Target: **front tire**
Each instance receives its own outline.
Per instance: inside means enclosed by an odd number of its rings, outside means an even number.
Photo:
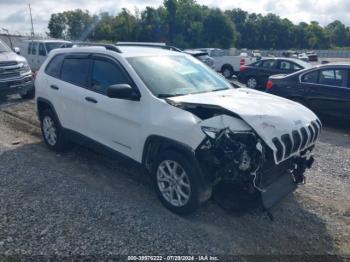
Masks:
[[[194,212],[200,205],[200,191],[198,175],[190,162],[179,153],[171,151],[163,151],[155,162],[152,174],[153,176],[155,190],[160,200],[164,206],[173,212],[179,214],[186,214]]]
[[[63,130],[61,127],[59,122],[54,113],[49,109],[45,109],[41,114],[41,127],[42,135],[46,145],[47,145],[50,150],[58,152],[64,151],[67,147],[68,143],[64,135]]]

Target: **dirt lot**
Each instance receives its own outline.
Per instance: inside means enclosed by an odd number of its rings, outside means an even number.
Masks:
[[[278,255],[282,254],[313,255],[350,255],[350,129],[326,126],[316,149],[316,164],[307,174],[307,184],[272,208],[273,221],[263,212],[255,209],[240,213],[224,210],[213,200],[193,215],[181,217],[171,213],[161,206],[151,188],[147,174],[141,168],[121,159],[112,159],[81,147],[76,147],[64,154],[56,154],[48,150],[41,140],[33,102],[24,102],[14,97],[6,101],[0,101],[0,254],[61,255],[113,255],[117,254],[140,255],[168,254],[249,255]]]

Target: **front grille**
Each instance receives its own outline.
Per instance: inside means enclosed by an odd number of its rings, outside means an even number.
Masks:
[[[292,135],[288,134],[283,134],[280,138],[278,137],[273,138],[272,141],[276,148],[276,154],[275,152],[276,159],[279,163],[283,159],[287,159],[291,155],[298,151],[298,150],[302,150],[308,147],[316,141],[320,133],[321,127],[321,121],[317,120],[311,122],[307,128],[303,127],[298,130],[293,130]]]
[[[1,62],[0,65],[0,79],[6,79],[20,76],[20,73],[21,67],[17,62],[9,61],[7,62]]]
[[[15,61],[2,61],[4,62],[0,62],[0,67],[7,66],[11,66],[19,64]]]

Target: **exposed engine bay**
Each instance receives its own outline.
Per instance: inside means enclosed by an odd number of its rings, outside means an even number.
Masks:
[[[239,186],[249,193],[261,193],[265,209],[270,207],[284,196],[294,190],[297,185],[305,182],[305,178],[304,173],[306,169],[311,167],[313,162],[313,158],[311,154],[312,148],[307,149],[298,156],[293,157],[278,165],[274,164],[272,152],[264,143],[253,131],[239,132],[233,132],[229,128],[225,128],[214,134],[208,132],[206,138],[196,150],[196,156],[205,174],[214,185],[221,181],[235,184]]]

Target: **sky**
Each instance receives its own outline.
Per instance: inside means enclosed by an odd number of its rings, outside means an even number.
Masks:
[[[164,0],[65,0],[0,0],[0,33],[3,32],[2,28],[8,29],[12,33],[30,34],[30,19],[28,5],[30,2],[32,10],[35,33],[39,33],[43,34],[48,31],[47,26],[51,14],[54,13],[80,8],[94,14],[107,11],[112,14],[117,14],[123,8],[127,8],[132,11],[137,7],[140,11],[147,6],[158,7]],[[303,22],[318,21],[321,25],[325,25],[337,19],[350,26],[350,0],[253,0],[197,0],[197,3],[213,7],[218,7],[224,10],[235,8],[240,8],[249,12],[253,12],[265,14],[269,13],[273,13],[290,20],[295,23]]]

